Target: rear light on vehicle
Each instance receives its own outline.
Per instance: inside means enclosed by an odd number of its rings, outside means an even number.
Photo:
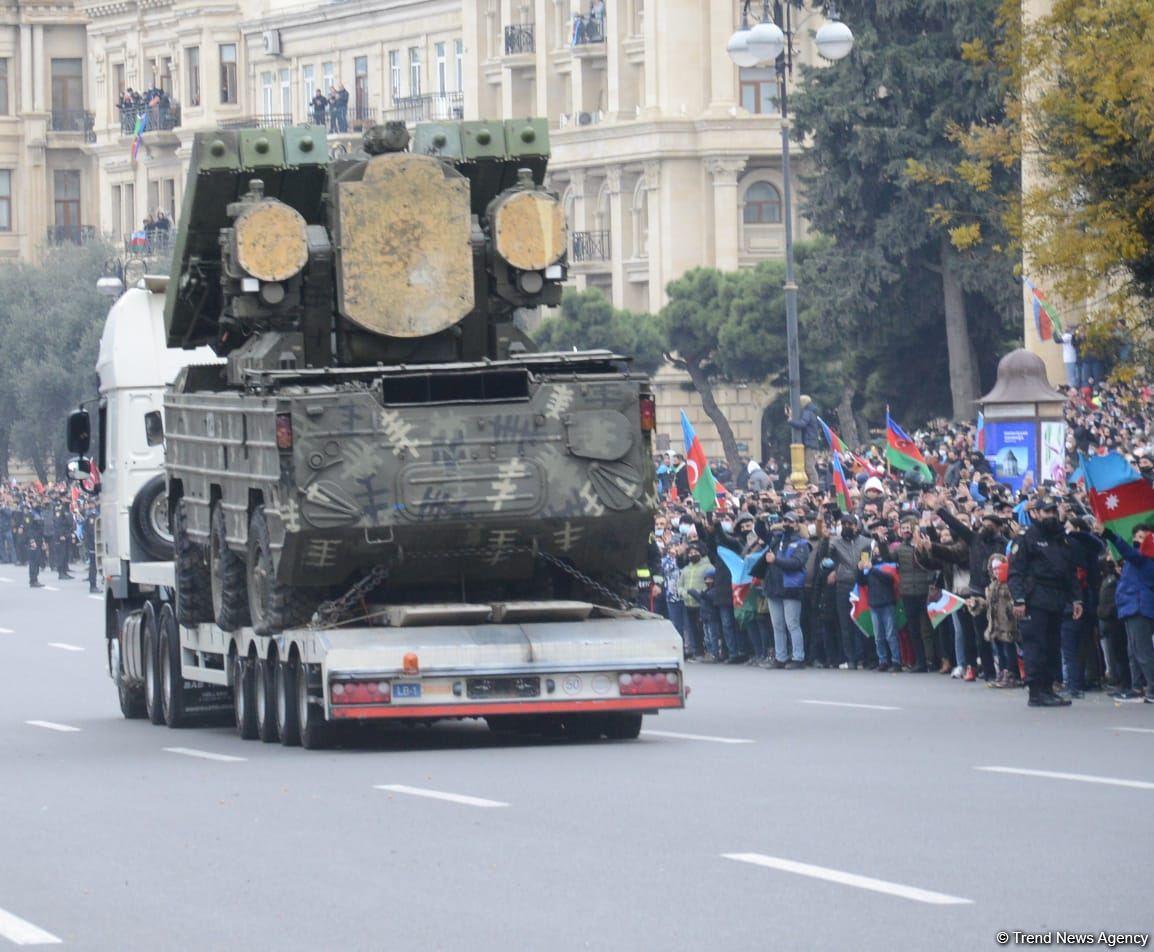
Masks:
[[[420,670],[418,657],[416,653],[412,652],[407,652],[403,658],[403,673],[407,675],[418,675]]]
[[[278,413],[276,416],[276,445],[279,450],[291,450],[293,447],[293,431],[291,414],[287,413]]]
[[[391,691],[389,681],[343,681],[331,683],[330,693],[333,705],[383,704],[391,702]]]
[[[680,690],[680,675],[676,672],[624,672],[619,675],[619,692],[621,696],[654,695],[663,695],[678,694]]]
[[[655,399],[651,396],[641,396],[639,401],[640,407],[640,426],[643,431],[652,431],[656,429],[656,408]]]

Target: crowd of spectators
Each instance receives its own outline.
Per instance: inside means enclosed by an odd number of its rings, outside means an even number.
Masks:
[[[350,95],[342,83],[331,87],[327,96],[319,88],[310,102],[313,124],[329,127],[330,133],[348,133],[348,111]]]
[[[131,88],[126,89],[117,106],[120,113],[121,131],[123,135],[131,135],[136,131],[137,123],[141,116],[146,117],[145,130],[164,130],[174,128],[171,98],[164,89],[153,87],[139,93]]]
[[[1022,686],[1027,677],[1021,630],[1031,617],[1027,612],[1026,544],[1064,532],[1062,547],[1076,566],[1076,581],[1055,609],[1061,613],[1060,651],[1046,661],[1053,683],[1045,687],[1064,702],[1103,689],[1119,701],[1154,701],[1154,527],[1140,523],[1126,540],[1112,535],[1093,515],[1085,485],[1077,479],[1078,456],[1119,452],[1146,480],[1154,482],[1154,393],[1146,384],[1098,384],[1090,379],[1084,387],[1066,389],[1066,471],[1036,483],[1028,473],[1017,490],[998,479],[977,446],[975,425],[938,420],[911,434],[933,472],[933,483],[887,470],[880,442],[853,447],[853,458],[842,457],[847,479],[846,507],[838,506],[828,451],[807,446],[808,486],[793,489],[784,463],[746,460],[737,474],[720,462],[714,471],[724,488],[715,510],[705,513],[691,494],[685,456],[669,453],[657,459],[661,503],[650,548],[651,606],[669,617],[682,636],[687,661],[755,665],[771,669],[825,668],[937,674],[1002,689]],[[754,562],[748,594],[736,596],[722,548]],[[942,593],[957,595],[964,606],[933,625],[926,605],[948,601]],[[871,638],[855,622],[852,595],[869,595]]]
[[[65,483],[45,485],[36,482],[0,488],[0,563],[27,566],[30,587],[45,588],[38,576],[42,570],[55,571],[59,580],[72,579],[71,566],[77,562],[87,563],[86,575],[91,592],[96,592],[95,529],[97,506],[95,497],[87,496]]]

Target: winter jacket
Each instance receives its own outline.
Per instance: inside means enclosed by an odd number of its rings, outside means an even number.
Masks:
[[[810,552],[810,543],[793,532],[780,532],[773,535],[769,547],[774,556],[774,561],[769,563],[765,578],[764,592],[768,598],[779,599],[801,600],[804,596],[806,567]]]
[[[1004,534],[998,533],[991,539],[985,539],[981,532],[972,530],[946,509],[941,507],[937,513],[949,527],[954,538],[963,541],[968,548],[970,581],[969,585],[971,593],[978,594],[983,593],[990,583],[987,565],[990,555],[997,553],[1004,553],[1009,540]]]
[[[836,562],[837,584],[846,589],[851,588],[858,581],[858,567],[861,554],[870,550],[872,543],[868,537],[858,534],[851,540],[846,540],[840,533],[831,537],[830,544],[830,553]]]
[[[822,442],[822,434],[817,414],[813,406],[809,405],[803,408],[797,420],[790,420],[789,424],[793,431],[792,435],[794,439],[802,442],[805,447],[813,449],[820,449]]]
[[[932,572],[928,566],[924,565],[913,543],[901,541],[895,546],[893,552],[895,560],[898,565],[901,577],[900,594],[904,597],[917,597],[924,598],[927,594]]]
[[[1115,595],[1117,617],[1121,620],[1139,615],[1148,618],[1154,619],[1154,559],[1143,556],[1124,540],[1111,530],[1107,529],[1106,538],[1112,543],[1124,560]]]
[[[1013,599],[1007,584],[994,579],[987,588],[985,596],[988,620],[988,624],[985,636],[987,641],[994,642],[1014,643],[1018,640],[1017,620],[1013,614]]]
[[[721,527],[715,525],[712,533],[704,537],[704,542],[707,548],[711,562],[716,571],[716,580],[715,584],[718,590],[718,604],[732,606],[732,579],[729,569],[724,561],[718,554],[718,547],[724,547],[736,553],[741,554],[742,545],[735,537],[724,532]],[[699,534],[703,528],[699,525]]]
[[[897,598],[895,580],[892,574],[883,570],[880,564],[874,564],[868,568],[859,570],[858,577],[859,583],[868,586],[869,605],[872,608],[896,604]]]
[[[714,567],[708,559],[704,558],[695,563],[691,562],[682,570],[679,587],[684,596],[684,603],[688,608],[695,609],[700,607],[699,601],[690,592],[694,590],[701,590],[705,588],[704,575],[707,569]]]

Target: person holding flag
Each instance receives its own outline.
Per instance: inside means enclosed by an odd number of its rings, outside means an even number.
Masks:
[[[1125,628],[1131,675],[1131,690],[1116,692],[1115,699],[1125,701],[1144,701],[1154,704],[1154,521],[1135,524],[1131,531],[1131,545],[1110,527],[1104,528],[1104,536],[1120,555],[1124,563],[1115,594],[1117,616]],[[1145,681],[1144,693],[1139,686]]]
[[[892,418],[887,407],[886,421],[887,425],[885,459],[890,466],[910,476],[915,476],[925,485],[931,485],[935,482],[934,474],[921,452],[906,433]]]
[[[864,551],[860,557],[858,579],[860,585],[865,587],[879,662],[876,671],[900,673],[902,669],[900,646],[897,631],[897,611],[900,580],[896,564],[885,562],[881,548],[875,541],[868,553]]]

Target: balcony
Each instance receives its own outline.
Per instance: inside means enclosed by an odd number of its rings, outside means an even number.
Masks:
[[[268,113],[221,121],[218,128],[227,130],[284,128],[294,125],[292,114],[278,114]]]
[[[394,109],[383,113],[382,120],[399,120],[410,124],[422,121],[463,119],[463,94],[459,92],[448,92],[439,94],[427,94],[394,99]]]
[[[570,256],[572,263],[609,261],[611,248],[609,231],[580,231],[571,233],[571,247]]]
[[[170,131],[181,126],[181,111],[179,103],[170,103],[166,105],[126,107],[120,107],[120,127],[122,136],[134,135],[139,121],[143,118],[144,122],[142,132]]]
[[[506,55],[531,54],[535,52],[534,26],[533,22],[506,26],[504,32],[504,50]]]
[[[94,128],[95,122],[95,117],[93,112],[85,110],[53,108],[51,112],[49,130],[53,132],[82,134],[86,143],[94,143],[96,139]]]
[[[97,240],[97,233],[95,227],[88,225],[54,225],[47,228],[47,241],[48,245],[84,244]]]
[[[605,33],[605,23],[604,16],[582,15],[578,14],[574,18],[574,23],[572,43],[573,47],[604,43],[606,38]]]
[[[130,256],[147,258],[156,257],[167,257],[171,256],[174,240],[172,229],[150,231],[140,230],[129,235],[124,236],[123,243],[125,254]]]

